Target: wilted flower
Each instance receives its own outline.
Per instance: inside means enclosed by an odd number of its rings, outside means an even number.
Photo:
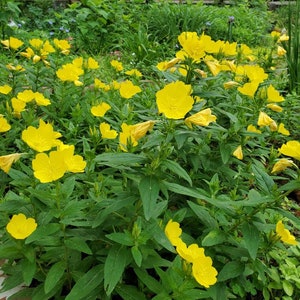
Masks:
[[[159,113],[163,113],[167,118],[172,119],[180,119],[184,118],[187,113],[191,110],[194,103],[194,99],[191,95],[192,90],[191,85],[186,84],[180,81],[176,81],[166,85],[163,89],[159,90],[156,94],[156,101],[158,108]]]
[[[267,89],[267,94],[268,98],[267,101],[270,102],[280,102],[284,101],[284,97],[281,96],[279,92],[275,89],[273,85],[271,84]]]
[[[268,108],[276,112],[282,112],[283,110],[283,108],[279,106],[278,105],[273,103],[269,103],[268,105],[267,103],[267,108]]]
[[[6,227],[6,229],[10,235],[16,239],[24,239],[31,235],[36,229],[37,228],[37,224],[34,218],[26,218],[25,214],[20,213],[17,215],[13,215],[13,216],[9,222]]]
[[[257,125],[262,127],[265,126],[269,126],[272,132],[277,130],[277,126],[276,122],[265,113],[264,112],[260,112],[259,115]]]
[[[22,155],[22,153],[13,153],[8,155],[0,156],[0,169],[1,169],[6,173],[8,173],[10,169],[12,164],[18,160]]]
[[[295,166],[295,165],[292,160],[286,158],[282,158],[278,160],[274,165],[272,169],[271,173],[277,173],[283,171],[287,168],[291,166]]]
[[[211,110],[212,109],[208,108],[190,116],[185,119],[185,123],[188,127],[192,128],[192,124],[202,126],[208,126],[211,122],[215,122],[217,118],[215,115],[212,115]]]
[[[290,133],[285,127],[283,123],[280,123],[278,127],[278,130],[277,131],[282,134],[288,136],[290,135]]]
[[[284,154],[284,155],[292,157],[298,160],[300,160],[300,143],[299,141],[291,140],[292,141],[288,141],[287,143],[282,145],[281,148],[278,149],[280,153]]]
[[[131,135],[133,139],[137,141],[144,136],[145,136],[148,131],[152,130],[153,127],[155,123],[156,122],[152,120],[148,120],[150,121],[147,121],[133,125],[132,126],[131,131]]]
[[[242,147],[240,144],[234,151],[232,155],[239,159],[240,160],[244,159],[243,158],[243,154]]]

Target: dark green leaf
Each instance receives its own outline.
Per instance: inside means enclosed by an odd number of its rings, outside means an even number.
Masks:
[[[247,249],[249,253],[251,258],[254,260],[256,259],[257,252],[260,242],[260,234],[258,229],[253,224],[245,223],[244,223],[242,227],[242,233],[244,238],[244,242]]]
[[[113,167],[117,167],[121,165],[130,166],[135,166],[146,162],[147,161],[146,157],[140,154],[126,153],[103,153],[101,154],[96,156],[94,160],[98,163],[102,165],[112,166]]]
[[[126,233],[115,233],[107,234],[106,237],[111,240],[116,242],[122,245],[128,246],[132,246],[134,245],[134,241],[132,235],[128,232],[124,232]]]
[[[202,246],[207,247],[215,245],[220,244],[226,240],[226,234],[220,230],[216,229],[215,230],[211,230],[203,239],[202,242]]]
[[[140,292],[135,286],[127,285],[123,285],[119,287],[116,287],[116,292],[121,296],[123,300],[146,300],[144,293]]]
[[[218,276],[218,282],[226,281],[226,280],[234,278],[242,274],[244,270],[245,266],[243,263],[236,261],[230,261],[232,262],[228,262],[219,273]]]
[[[50,292],[52,290],[62,277],[64,275],[65,269],[66,266],[64,261],[59,261],[51,267],[47,274],[44,285],[44,290],[46,294]]]
[[[42,240],[52,234],[58,232],[61,228],[60,224],[54,223],[50,223],[50,224],[39,226],[37,226],[37,228],[25,241],[26,244],[28,244],[34,241],[38,240]]]
[[[31,283],[36,271],[36,263],[34,260],[33,262],[26,259],[25,258],[22,262],[22,271],[24,282],[28,287]]]
[[[158,294],[164,290],[163,286],[155,279],[146,272],[146,270],[137,268],[134,269],[134,270],[139,279],[144,283],[146,287],[155,293]]]
[[[65,240],[65,244],[68,248],[72,249],[88,254],[92,255],[92,251],[91,250],[87,244],[82,238],[78,237],[73,237]]]
[[[132,257],[133,255],[134,260],[138,267],[141,267],[142,261],[142,255],[138,247],[139,246],[133,246],[131,249]]]

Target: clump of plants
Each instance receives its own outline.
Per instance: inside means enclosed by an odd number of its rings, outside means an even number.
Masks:
[[[19,285],[23,287],[11,299],[97,299],[241,299],[262,296],[266,299],[294,299],[299,297],[297,276],[299,272],[298,205],[285,207],[290,194],[300,188],[299,158],[300,141],[296,138],[299,121],[289,122],[287,112],[294,112],[276,86],[273,74],[263,68],[256,59],[256,52],[244,44],[212,39],[209,35],[186,31],[178,36],[179,49],[173,59],[153,65],[154,75],[146,80],[139,69],[125,62],[116,54],[104,57],[73,54],[71,41],[60,39],[38,39],[22,40],[13,36],[1,41],[8,60],[1,67],[0,100],[0,174],[1,186],[0,257],[5,259],[2,269],[6,275],[2,290],[8,290]],[[278,53],[273,52],[273,61],[283,59]]]

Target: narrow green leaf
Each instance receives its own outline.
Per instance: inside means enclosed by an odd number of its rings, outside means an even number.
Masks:
[[[202,242],[202,246],[207,247],[220,244],[226,240],[226,235],[225,233],[217,229],[213,230],[212,230],[203,238]]]
[[[65,262],[63,261],[59,261],[51,267],[47,274],[44,285],[44,290],[46,294],[50,292],[56,285],[62,277],[64,275],[65,269]]]
[[[86,299],[86,297],[102,283],[103,279],[103,265],[97,265],[90,270],[79,279],[73,287],[69,294],[66,296],[65,300],[72,300],[76,299],[77,300]]]
[[[25,285],[29,286],[31,283],[36,271],[36,263],[34,260],[33,262],[26,259],[25,258],[22,262],[22,272]]]
[[[254,260],[256,259],[257,252],[260,242],[260,233],[258,229],[253,224],[245,223],[244,223],[242,227],[242,233],[244,238],[244,242],[247,249],[249,253],[251,258]]]
[[[226,280],[234,278],[242,274],[244,270],[245,266],[241,262],[235,261],[230,261],[232,262],[228,262],[219,273],[218,278],[218,282],[226,281]]]
[[[123,285],[121,286],[116,288],[116,292],[121,296],[123,300],[146,300],[144,293],[140,292],[135,286],[127,285]]]
[[[37,226],[37,229],[25,240],[25,244],[27,244],[31,242],[39,240],[43,240],[43,238],[53,234],[54,233],[58,232],[61,228],[60,224],[56,223],[52,223],[45,225]]]
[[[142,261],[142,255],[138,247],[139,246],[133,246],[131,249],[132,257],[133,255],[134,260],[138,267],[141,267]]]
[[[134,241],[132,235],[128,232],[124,232],[126,233],[115,233],[107,234],[106,237],[111,240],[116,242],[122,245],[128,246],[132,246],[134,245]]]
[[[73,192],[75,185],[75,177],[73,176],[68,178],[67,178],[63,184],[61,188],[61,193],[63,194],[64,198],[64,199],[68,199],[71,195]]]
[[[135,166],[142,163],[145,163],[147,159],[144,155],[139,154],[127,153],[103,153],[101,154],[96,156],[94,160],[96,162],[100,164],[115,167],[122,165],[129,166]]]
[[[164,162],[163,160],[162,166],[165,167],[171,171],[176,174],[180,177],[184,179],[192,186],[192,181],[189,175],[176,161],[166,160]]]
[[[65,244],[68,248],[72,249],[88,254],[92,255],[92,251],[91,250],[87,244],[82,238],[78,237],[73,237],[65,240]]]
[[[146,270],[137,268],[134,269],[134,270],[139,279],[145,284],[145,286],[153,292],[157,294],[158,294],[165,290],[164,289],[162,285],[155,279],[146,272]]]
[[[110,295],[121,278],[125,268],[126,264],[127,251],[124,247],[117,245],[113,246],[112,246],[109,252],[105,261],[104,270],[104,288],[108,296]]]
[[[203,224],[207,226],[208,228],[213,229],[218,228],[218,224],[216,220],[211,216],[208,209],[203,206],[196,204],[191,201],[187,201],[188,204],[193,211]]]
[[[261,163],[255,161],[255,166],[254,164],[251,166],[257,183],[258,185],[261,189],[263,191],[266,193],[270,193],[275,185],[275,183],[272,178],[272,177],[268,175],[264,167]]]
[[[146,176],[141,179],[141,180],[139,184],[139,190],[143,205],[144,212],[145,218],[148,221],[150,218],[155,216],[156,201],[157,201],[159,194],[159,182],[157,178],[152,176]]]

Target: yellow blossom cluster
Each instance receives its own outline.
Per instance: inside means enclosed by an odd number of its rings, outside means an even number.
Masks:
[[[165,233],[167,237],[173,246],[176,247],[176,250],[180,257],[184,259],[188,263],[192,263],[192,274],[196,281],[201,285],[207,288],[213,285],[218,281],[216,277],[218,273],[216,269],[212,265],[212,259],[204,254],[204,248],[200,248],[197,244],[192,244],[188,246],[184,243],[180,237],[182,233],[182,230],[179,223],[170,219],[165,228]]]

